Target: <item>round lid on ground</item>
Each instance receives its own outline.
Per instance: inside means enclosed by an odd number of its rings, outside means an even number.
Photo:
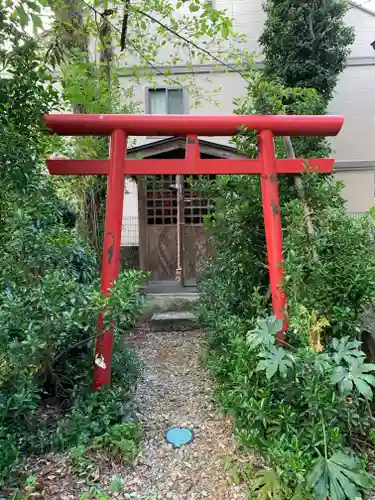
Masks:
[[[166,440],[175,447],[179,447],[183,445],[188,444],[193,440],[193,434],[191,430],[187,428],[179,427],[173,427],[168,430],[166,434]]]

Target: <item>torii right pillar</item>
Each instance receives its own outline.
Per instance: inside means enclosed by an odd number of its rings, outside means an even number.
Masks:
[[[276,335],[279,341],[284,341],[284,333],[287,327],[286,304],[285,292],[282,287],[283,275],[282,263],[283,259],[282,230],[278,185],[276,162],[273,133],[269,130],[262,130],[258,135],[258,144],[259,158],[262,162],[263,170],[261,177],[261,190],[266,240],[272,303],[274,314],[279,319],[283,319],[283,329]]]

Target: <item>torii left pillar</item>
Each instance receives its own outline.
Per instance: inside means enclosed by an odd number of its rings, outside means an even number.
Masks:
[[[114,130],[111,135],[110,142],[110,148],[109,169],[107,180],[106,209],[104,231],[104,238],[102,260],[101,289],[102,293],[109,295],[109,291],[112,287],[119,274],[122,220],[125,183],[124,168],[124,162],[127,146],[127,136],[123,130]],[[103,368],[95,363],[94,388],[95,391],[104,385],[110,384],[111,371],[110,370],[110,362],[112,356],[114,329],[113,323],[110,328],[106,329],[103,320],[103,315],[100,314],[98,320],[98,327],[99,333],[96,343],[96,357],[101,357],[104,361],[105,367]]]

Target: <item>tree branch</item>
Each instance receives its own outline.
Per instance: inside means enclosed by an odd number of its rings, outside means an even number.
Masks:
[[[310,35],[311,35],[311,39],[312,45],[315,41],[316,37],[314,32],[313,23],[315,11],[316,4],[315,6],[315,1],[313,1],[312,4],[308,20]]]
[[[238,74],[249,84],[249,80],[244,75],[243,73],[230,64],[226,63],[206,49],[200,46],[180,33],[174,30],[164,23],[151,15],[133,6],[130,6],[130,0],[129,0],[128,7],[128,11],[132,10],[146,17],[186,43],[199,51],[204,53],[224,67]],[[142,55],[140,51],[136,48],[134,44],[130,44],[129,39],[125,39],[149,65],[160,74],[164,76],[169,80],[174,81],[165,74],[165,73],[161,71],[154,65],[150,61],[146,56]],[[103,17],[103,13],[99,12],[96,8],[91,5],[85,0],[79,0],[83,3],[96,14]],[[117,31],[123,35],[123,30],[119,30],[114,24],[107,20],[108,23]],[[180,82],[177,84],[181,86]]]
[[[122,53],[126,48],[127,30],[129,14],[130,0],[125,0],[124,7],[124,12],[122,26],[121,35],[121,39],[120,43],[121,47],[120,49]]]
[[[206,49],[200,46],[191,40],[182,35],[151,15],[133,6],[132,5],[131,9],[136,12],[146,17],[152,21],[160,26],[167,31],[180,39],[189,45],[200,51],[204,53],[224,67],[238,73],[244,80],[248,82],[248,79],[240,71],[236,70],[236,68],[222,60],[216,56]]]
[[[142,53],[136,46],[136,45],[127,38],[126,42],[140,55],[140,57],[144,59],[150,67],[156,71],[159,74],[165,77],[169,81],[175,85],[182,86],[180,82],[168,76],[155,65],[151,62],[149,58]],[[79,0],[83,3],[93,12],[103,18],[104,13],[99,12],[97,9],[84,0]],[[106,18],[106,22],[114,29],[121,34],[121,30],[110,21]]]
[[[306,200],[304,188],[301,177],[300,175],[294,175],[294,182],[300,199],[303,207],[303,210],[306,223],[307,232],[311,238],[314,236],[314,227],[310,209]],[[296,157],[291,139],[288,135],[287,137],[283,137],[284,147],[287,157],[293,159],[297,158]],[[312,254],[315,262],[318,258],[315,247],[312,243]]]

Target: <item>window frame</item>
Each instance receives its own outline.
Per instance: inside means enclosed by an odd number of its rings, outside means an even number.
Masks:
[[[145,114],[151,115],[150,91],[155,90],[165,90],[167,95],[169,90],[182,90],[183,110],[183,114],[189,114],[189,106],[187,90],[185,87],[171,86],[146,86],[145,89]],[[168,112],[166,116],[169,114]]]

